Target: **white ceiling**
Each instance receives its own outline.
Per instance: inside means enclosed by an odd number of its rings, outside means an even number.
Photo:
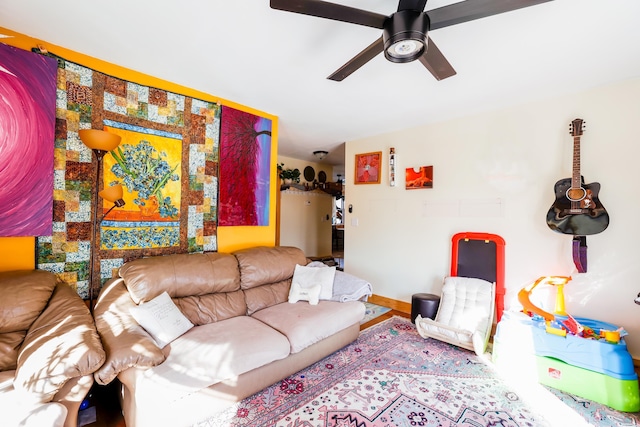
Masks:
[[[339,147],[346,141],[549,97],[640,76],[640,0],[559,0],[430,32],[430,36],[457,71],[457,76],[438,82],[420,63],[393,64],[380,55],[340,83],[325,78],[381,35],[381,30],[270,9],[268,0],[0,0],[0,26],[85,54],[279,116],[279,154],[305,160],[313,160],[313,150],[329,150],[329,163],[343,162]],[[397,0],[334,0],[334,2],[389,15],[397,9]],[[456,2],[451,0],[429,0],[426,10]]]

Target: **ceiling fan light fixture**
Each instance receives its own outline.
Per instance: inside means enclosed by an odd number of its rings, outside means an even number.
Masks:
[[[419,50],[423,49],[423,45],[415,40],[401,40],[393,44],[392,44],[388,50],[388,54],[396,58],[402,58],[411,56],[415,54]]]
[[[388,18],[384,25],[383,31],[384,51],[385,58],[391,62],[402,63],[410,62],[416,60],[423,54],[427,47],[428,33],[430,23],[428,15],[425,13],[413,10],[404,10],[395,13]]]

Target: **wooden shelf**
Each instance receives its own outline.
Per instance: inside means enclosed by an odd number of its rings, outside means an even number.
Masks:
[[[279,190],[284,191],[290,189],[295,189],[301,191],[311,191],[317,189],[322,191],[335,197],[339,197],[342,196],[342,183],[334,182],[328,182],[326,183],[316,183],[314,187],[314,183],[300,184],[301,183],[289,184],[282,184]]]

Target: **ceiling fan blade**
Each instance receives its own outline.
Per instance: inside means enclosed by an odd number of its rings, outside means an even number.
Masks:
[[[427,0],[400,0],[399,3],[398,7],[398,11],[407,10],[413,10],[422,12],[426,6]]]
[[[467,0],[427,11],[430,21],[430,29],[433,30],[494,15],[532,6],[553,0]]]
[[[297,13],[361,25],[376,28],[382,29],[387,16],[364,10],[319,0],[270,0],[270,7],[273,9]]]
[[[456,74],[456,72],[448,61],[432,40],[430,37],[428,40],[427,51],[419,57],[419,61],[425,66],[438,81],[452,76]]]
[[[383,51],[384,47],[383,38],[382,36],[346,63],[327,78],[328,79],[336,81],[341,81],[350,75]]]

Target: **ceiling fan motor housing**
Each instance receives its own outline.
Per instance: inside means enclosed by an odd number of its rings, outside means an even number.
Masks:
[[[410,62],[418,58],[423,54],[427,47],[428,33],[430,25],[430,21],[428,15],[424,12],[413,10],[402,10],[391,15],[385,22],[383,28],[384,55],[387,60],[398,63]],[[397,46],[401,49],[403,44],[411,41],[415,42],[414,48],[406,53],[398,52]]]

